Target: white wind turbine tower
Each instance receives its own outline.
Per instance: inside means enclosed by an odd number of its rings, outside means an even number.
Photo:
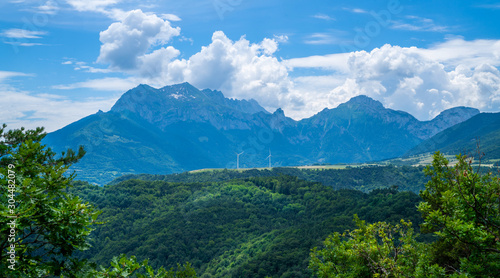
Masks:
[[[237,156],[237,169],[239,169],[239,156],[245,152],[243,150],[241,153],[237,153],[235,152]]]
[[[270,149],[269,150],[269,156],[265,158],[268,159],[269,159],[269,168],[271,168],[271,157],[272,157]]]

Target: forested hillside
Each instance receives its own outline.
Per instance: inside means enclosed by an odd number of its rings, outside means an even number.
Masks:
[[[406,156],[416,155],[426,153],[433,153],[436,151],[451,154],[463,153],[461,154],[475,155],[479,143],[480,150],[486,154],[482,159],[485,161],[496,162],[500,160],[500,150],[498,142],[500,141],[500,113],[481,113],[465,121],[447,129],[426,140],[407,152]]]
[[[354,228],[353,214],[370,222],[379,221],[397,222],[403,218],[417,224],[422,222],[416,207],[421,198],[411,192],[398,192],[392,189],[375,190],[369,193],[352,190],[334,190],[330,187],[289,176],[282,175],[277,177],[258,177],[216,182],[202,182],[174,183],[161,180],[150,181],[133,179],[102,187],[98,187],[81,182],[76,183],[72,191],[104,211],[99,219],[107,224],[98,227],[91,237],[93,247],[80,255],[101,264],[122,253],[137,256],[139,260],[149,257],[152,267],[164,266],[168,269],[178,263],[191,262],[201,277],[310,277],[312,273],[307,269],[311,247],[319,246],[329,234]],[[202,175],[189,175],[201,179]]]
[[[281,175],[285,175],[294,176],[304,180],[318,182],[336,189],[353,189],[368,192],[375,189],[379,189],[391,187],[396,187],[401,191],[412,191],[416,193],[423,189],[428,179],[423,172],[423,167],[397,166],[365,166],[361,167],[347,167],[344,169],[304,169],[288,167],[284,168],[237,170],[210,170],[167,175],[153,175],[149,174],[131,175],[125,175],[113,181],[112,184],[131,179],[138,179],[148,181],[189,182],[219,182],[252,177],[277,177]]]

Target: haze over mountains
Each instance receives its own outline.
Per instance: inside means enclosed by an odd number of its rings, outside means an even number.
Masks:
[[[385,108],[381,103],[366,96],[357,96],[333,109],[325,109],[312,117],[298,121],[288,118],[280,108],[270,114],[254,100],[237,100],[225,98],[220,91],[200,90],[187,83],[183,83],[158,89],[143,84],[128,91],[119,99],[109,112],[100,111],[47,135],[44,142],[58,151],[84,145],[88,154],[74,167],[79,178],[100,184],[104,184],[123,174],[151,173],[164,174],[204,168],[236,168],[236,153],[244,152],[240,157],[240,167],[265,167],[269,164],[266,158],[272,151],[272,166],[288,166],[318,163],[347,163],[373,161],[401,156],[422,142],[441,132],[478,114],[480,110],[464,107],[457,107],[445,111],[430,121],[420,121],[408,113]]]

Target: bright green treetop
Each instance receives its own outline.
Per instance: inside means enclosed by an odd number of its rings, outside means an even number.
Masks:
[[[500,270],[500,178],[490,172],[479,174],[479,165],[475,170],[472,165],[473,160],[462,155],[457,155],[458,163],[452,167],[442,154],[436,152],[432,165],[426,168],[425,172],[432,178],[427,184],[425,190],[420,194],[424,201],[418,207],[424,218],[425,222],[422,226],[424,232],[432,232],[440,238],[435,244],[436,249],[436,260],[450,271],[458,273],[467,273],[475,276],[492,277],[498,277]]]
[[[392,226],[384,222],[380,222],[368,225],[356,218],[358,229],[344,234],[335,233],[324,242],[324,249],[314,249],[311,254],[310,268],[319,277],[499,277],[500,269],[500,178],[490,172],[479,173],[480,167],[473,168],[472,159],[461,155],[457,156],[458,163],[451,167],[444,156],[438,152],[434,156],[433,164],[425,169],[425,173],[431,178],[420,195],[423,200],[418,207],[424,219],[422,231],[426,233],[434,233],[438,239],[430,244],[416,242],[410,223],[401,220],[401,225]]]
[[[309,267],[315,275],[322,278],[337,277],[353,278],[360,277],[444,277],[444,270],[436,265],[432,265],[427,250],[428,246],[417,242],[410,222],[402,220],[400,224],[393,225],[383,222],[367,224],[355,215],[355,221],[358,228],[352,231],[341,234],[335,233],[327,238],[324,243],[325,247],[321,250],[313,249]]]
[[[0,231],[1,235],[0,246],[2,251],[0,255],[1,267],[0,272],[2,277],[57,275],[70,272],[80,267],[82,262],[70,258],[74,251],[87,249],[87,238],[99,213],[90,205],[79,198],[65,193],[74,175],[65,176],[68,167],[79,160],[85,153],[82,147],[77,153],[70,150],[59,157],[40,142],[45,135],[42,128],[34,130],[26,130],[22,129],[5,132],[5,124],[0,129],[0,185],[2,192],[0,196]],[[6,252],[15,250],[15,263],[6,261],[11,255]]]

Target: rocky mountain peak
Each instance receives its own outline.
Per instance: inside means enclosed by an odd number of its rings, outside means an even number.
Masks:
[[[460,106],[462,107],[456,107],[452,108],[442,111],[439,115],[434,118],[434,121],[446,122],[450,122],[454,123],[458,122],[462,122],[480,113],[480,111],[479,110],[474,108],[466,107]]]
[[[247,122],[250,115],[259,112],[269,113],[254,100],[239,100],[226,98],[220,91],[206,89],[201,91],[189,83],[185,82],[156,89],[147,85],[140,85],[135,88],[128,91],[118,100],[112,108],[111,111],[122,113],[128,110],[149,122],[163,129],[171,124],[179,122],[198,122],[209,123],[218,129],[226,129],[231,128],[248,129],[248,123]]]
[[[363,108],[361,109],[370,108],[376,110],[378,110],[385,109],[382,103],[369,97],[365,95],[360,95],[352,98],[347,102],[340,105],[344,105],[350,108]]]
[[[280,108],[278,108],[273,114],[273,115],[284,116],[285,116],[284,111]]]

